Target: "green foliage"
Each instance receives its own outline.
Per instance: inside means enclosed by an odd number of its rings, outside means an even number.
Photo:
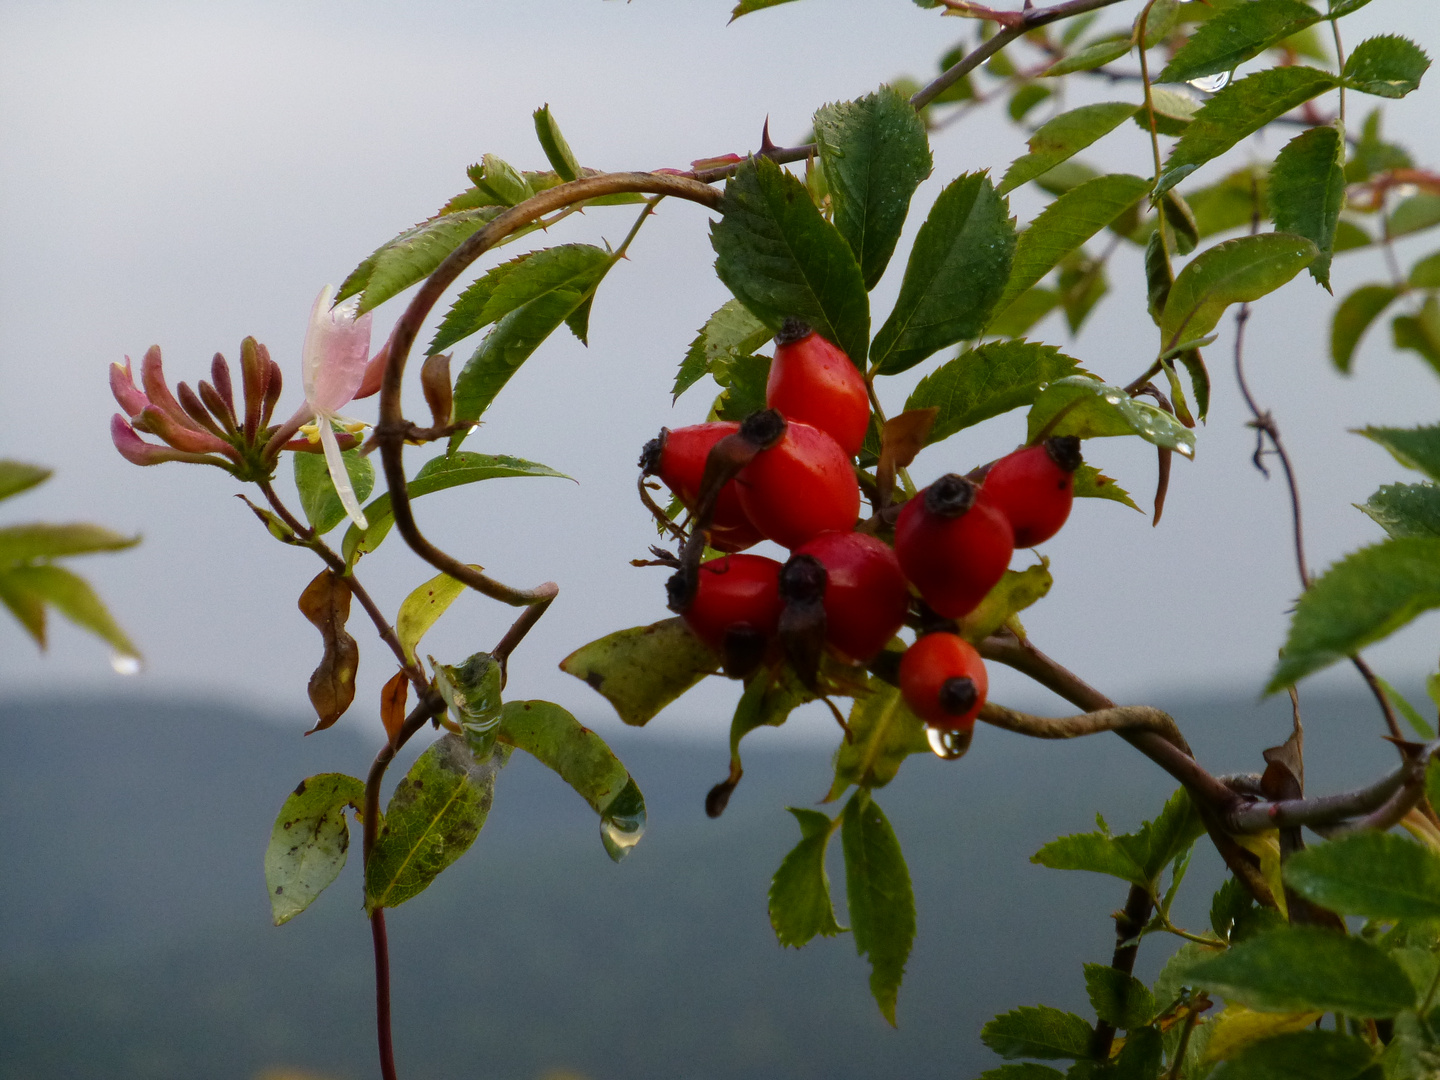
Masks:
[[[852,784],[868,790],[884,786],[894,779],[905,759],[911,754],[928,752],[929,747],[923,722],[910,710],[896,687],[872,677],[869,681],[869,692],[856,697],[848,719],[850,734],[840,745],[835,757],[835,778],[824,801],[834,801]]]
[[[873,288],[882,276],[898,240],[916,187],[931,174],[932,162],[924,125],[904,95],[887,86],[855,101],[823,106],[814,116],[815,137],[832,199],[834,225],[852,249],[867,289]]]
[[[329,474],[325,456],[318,453],[292,453],[294,479],[302,509],[308,522],[317,535],[325,535],[348,516]],[[357,501],[361,502],[369,496],[374,486],[375,472],[371,461],[356,448],[343,452],[341,456]]]
[[[771,340],[773,330],[754,316],[739,300],[731,299],[715,312],[701,329],[687,351],[675,379],[673,395],[677,397],[707,374],[721,373],[716,379],[724,378],[723,370],[751,354]]]
[[[441,322],[427,350],[427,355],[434,355],[483,328],[494,320],[485,317],[486,308],[499,285],[507,276],[536,253],[527,252],[491,269],[464,289],[456,299]]]
[[[731,10],[731,22],[746,14],[787,3],[793,0],[742,0]]]
[[[1425,192],[1419,192],[1400,201],[1388,219],[1386,230],[1392,239],[1426,230],[1440,223],[1440,196]]]
[[[1297,853],[1284,865],[1285,882],[1312,902],[1344,914],[1361,915],[1377,919],[1440,919],[1440,855],[1402,836],[1376,832],[1361,832]]]
[[[1044,845],[1030,861],[1055,869],[1085,870],[1113,876],[1156,893],[1162,871],[1183,854],[1205,830],[1199,814],[1186,791],[1179,788],[1154,821],[1144,823],[1136,833],[1113,836],[1107,830],[1061,837]]]
[[[1216,94],[1198,111],[1167,160],[1156,193],[1167,190],[1200,167],[1283,114],[1337,85],[1336,77],[1319,69],[1297,66],[1265,69],[1230,84]]]
[[[1148,988],[1132,975],[1107,965],[1092,963],[1084,965],[1085,982],[1090,1001],[1099,1019],[1121,1030],[1137,1029],[1149,1023],[1155,1013],[1156,1004]]]
[[[0,458],[0,501],[30,489],[44,482],[53,474],[52,470],[22,462]]]
[[[407,492],[412,500],[431,493],[493,478],[512,477],[548,477],[571,479],[566,475],[541,464],[505,455],[494,455],[460,451],[428,460],[407,484]],[[394,525],[390,494],[386,492],[364,507],[368,528],[362,531],[352,523],[343,539],[342,550],[348,565],[353,566],[360,555],[376,550]]]
[[[1285,926],[1260,934],[1190,968],[1187,979],[1197,986],[1254,1009],[1273,1012],[1334,1011],[1360,1018],[1385,1018],[1414,1007],[1416,992],[1400,966],[1375,944],[1332,930],[1308,926]]]
[[[1283,1034],[1251,1045],[1213,1074],[1213,1080],[1352,1080],[1362,1074],[1374,1063],[1375,1054],[1363,1040],[1331,1031],[1311,1030]]]
[[[536,133],[547,159],[561,180],[569,182],[577,179],[580,174],[580,166],[551,113],[548,103],[533,113],[533,117]]]
[[[1418,537],[1440,538],[1440,489],[1432,483],[1418,484],[1397,484],[1382,486],[1359,508],[1383,528],[1393,538]]]
[[[1137,435],[1151,443],[1190,456],[1194,454],[1194,435],[1170,414],[1132,398],[1121,388],[1103,383],[1089,376],[1077,375],[1051,382],[1035,399],[1028,416],[1027,442],[1033,443],[1043,437],[1070,435],[1086,438]]]
[[[1125,174],[1099,176],[1070,190],[1045,209],[1018,238],[1009,279],[996,305],[997,312],[1003,313],[1008,306],[1039,281],[1064,258],[1138,202],[1150,189],[1151,181]]]
[[[9,566],[81,554],[121,550],[135,546],[139,537],[126,537],[101,526],[81,523],[69,524],[31,523],[0,527],[0,567]]]
[[[1220,11],[1195,31],[1156,78],[1161,82],[1185,82],[1205,76],[1230,71],[1274,45],[1318,21],[1322,17],[1313,8],[1296,0],[1263,0],[1255,3],[1239,3]]]
[[[454,419],[457,423],[478,420],[517,369],[561,323],[569,319],[587,304],[614,261],[614,255],[588,245],[568,245],[534,253],[499,280],[486,304],[481,318],[495,323],[457,376],[454,388]],[[452,451],[465,438],[464,431],[451,436]]]
[[[394,625],[396,636],[406,657],[413,663],[416,659],[416,647],[423,636],[467,587],[461,582],[442,572],[415,589],[401,603]]]
[[[86,581],[66,568],[44,562],[0,566],[0,599],[42,649],[46,643],[46,609],[53,608],[74,624],[98,637],[113,647],[120,656],[138,658],[140,653]]]
[[[892,1025],[896,1024],[895,1010],[898,992],[915,934],[915,909],[910,877],[898,841],[885,815],[865,790],[858,791],[851,797],[842,815],[841,835],[846,867],[847,902],[857,953],[868,956],[871,967],[870,988],[882,1013]]]
[[[718,363],[712,373],[723,388],[714,405],[713,419],[739,422],[756,410],[765,408],[766,389],[771,358],[762,355],[736,356],[732,361]]]
[[[276,820],[264,858],[265,876],[274,924],[278,926],[301,914],[335,879],[346,863],[350,834],[344,808],[351,806],[358,812],[363,808],[364,783],[357,778],[337,773],[325,773],[303,780],[285,801]]]
[[[607,699],[625,724],[643,726],[667,705],[706,676],[720,670],[720,658],[695,636],[678,616],[646,626],[617,631],[579,648],[560,662],[560,669],[581,679]]]
[[[927,441],[940,442],[957,432],[1012,409],[1033,403],[1042,386],[1081,372],[1079,363],[1053,346],[1023,341],[985,343],[938,367],[922,379],[905,403],[905,410],[934,407],[939,410]]]
[[[1333,565],[1301,597],[1294,612],[1282,657],[1267,686],[1267,694],[1284,689],[1305,676],[1392,634],[1424,611],[1440,606],[1440,540],[1416,537],[1392,540],[1356,551]]]
[[[801,829],[802,839],[787,855],[774,875],[768,897],[769,916],[778,941],[783,946],[800,948],[818,935],[832,937],[845,930],[835,919],[825,862],[829,840],[840,821],[815,810],[789,807]]]
[[[1130,34],[1111,36],[1090,44],[1057,61],[1040,74],[1046,77],[1055,77],[1080,71],[1086,71],[1102,66],[1127,55],[1135,45]]]
[[[1090,1057],[1091,1027],[1082,1017],[1047,1006],[1022,1007],[996,1017],[985,1025],[981,1033],[981,1041],[994,1052],[1005,1058],[1084,1059]]]
[[[1161,334],[1166,350],[1202,337],[1215,328],[1227,307],[1234,303],[1255,301],[1285,284],[1316,258],[1319,248],[1309,239],[1282,233],[1271,233],[1239,238],[1218,244],[1197,255],[1177,276],[1166,301],[1161,321]]]
[[[870,360],[879,374],[894,374],[911,368],[944,346],[979,335],[1005,288],[1015,247],[1014,228],[1005,199],[996,193],[987,175],[965,174],[955,180],[942,191],[917,234],[893,310],[875,336]]]
[[[1002,195],[1042,175],[1107,134],[1136,113],[1138,107],[1128,103],[1106,102],[1079,107],[1058,115],[1039,127],[1028,139],[1029,152],[1011,163],[996,190]]]
[[[1361,286],[1350,293],[1337,307],[1332,319],[1330,343],[1331,358],[1337,369],[1346,374],[1350,372],[1354,352],[1365,332],[1373,322],[1399,294],[1399,290],[1387,285],[1370,284]]]
[[[598,734],[580,724],[568,711],[550,701],[507,701],[501,712],[497,738],[501,742],[531,754],[555,772],[600,815],[600,833],[607,852],[613,860],[619,863],[642,837],[646,822],[645,804],[639,788],[623,764]]]
[[[337,295],[337,301],[361,293],[360,309],[362,313],[378,306],[431,274],[456,247],[503,211],[503,206],[496,205],[490,204],[440,215],[403,232],[379,248],[358,265],[342,285]]]
[[[1354,48],[1347,59],[1342,74],[1345,85],[1352,89],[1384,98],[1398,99],[1417,89],[1430,61],[1425,52],[1408,39],[1397,35],[1385,35],[1366,39]]]
[[[1270,213],[1277,230],[1306,238],[1315,244],[1319,253],[1308,267],[1310,274],[1322,286],[1329,288],[1329,271],[1340,210],[1344,201],[1344,141],[1338,129],[1327,126],[1313,128],[1292,139],[1280,152],[1271,171],[1269,190]]]
[[[391,799],[366,866],[366,911],[397,906],[425,890],[438,874],[468,849],[485,823],[493,798],[494,774],[502,763],[498,758],[477,762],[463,738],[446,734],[423,753],[397,787]]]
[[[1135,510],[1140,510],[1128,492],[1093,466],[1083,464],[1075,476],[1073,494],[1074,498],[1099,498],[1118,502]]]
[[[729,290],[773,330],[789,315],[801,318],[847,353],[857,365],[865,360],[869,331],[869,307],[863,277],[851,249],[838,230],[821,216],[803,184],[766,157],[745,161],[727,183],[721,219],[712,226],[712,243],[717,254],[716,271]]]
[[[1043,556],[1040,563],[1019,571],[1007,569],[999,582],[994,586],[977,607],[959,621],[959,634],[975,645],[997,631],[1017,614],[1045,597],[1054,583],[1047,560]]]

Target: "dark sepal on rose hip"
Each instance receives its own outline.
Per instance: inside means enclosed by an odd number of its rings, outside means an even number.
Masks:
[[[1047,454],[1058,467],[1069,473],[1075,473],[1083,463],[1080,438],[1073,436],[1056,436],[1048,439],[1043,444]]]
[[[813,329],[809,324],[798,318],[791,316],[784,320],[779,331],[774,335],[774,340],[777,345],[787,345],[801,341],[811,333]]]
[[[692,569],[683,566],[666,581],[667,608],[678,615],[683,615],[693,602],[698,585],[697,568]]]
[[[733,679],[745,679],[756,671],[764,659],[769,643],[765,635],[748,625],[741,624],[727,628],[724,638],[722,654],[724,675]]]
[[[793,556],[782,567],[779,577],[779,592],[784,605],[779,622],[779,635],[784,652],[802,685],[811,690],[815,688],[826,636],[826,616],[823,602],[828,576],[825,566],[814,556],[802,554]]]
[[[954,519],[968,512],[974,504],[978,490],[978,486],[961,475],[950,473],[939,478],[927,488],[923,496],[925,509],[932,515],[946,519]]]
[[[665,444],[669,434],[669,428],[663,427],[658,435],[645,443],[638,462],[638,466],[644,475],[653,475],[659,471]]]
[[[941,685],[938,695],[939,706],[947,713],[954,716],[962,716],[973,708],[978,698],[978,689],[971,678],[963,676],[956,676],[948,679]]]

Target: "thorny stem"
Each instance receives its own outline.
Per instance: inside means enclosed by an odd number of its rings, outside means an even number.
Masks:
[[[394,523],[414,552],[437,569],[489,597],[517,607],[550,602],[555,596],[553,582],[532,590],[515,589],[476,571],[430,542],[419,530],[411,507],[403,464],[403,445],[411,426],[404,418],[401,407],[401,389],[406,360],[425,319],[444,292],[469,265],[510,234],[553,211],[605,195],[630,192],[677,196],[718,209],[722,193],[687,177],[649,173],[613,173],[586,177],[548,189],[502,213],[456,248],[424,282],[395,326],[380,393],[379,421],[374,429],[391,498]],[[654,207],[648,205],[641,219]]]
[[[1132,974],[1138,952],[1140,932],[1149,920],[1154,905],[1147,889],[1138,885],[1131,885],[1124,909],[1115,915],[1116,942],[1111,967],[1127,976]],[[1097,1020],[1091,1041],[1091,1057],[1100,1061],[1108,1060],[1116,1031],[1115,1026],[1104,1020]]]

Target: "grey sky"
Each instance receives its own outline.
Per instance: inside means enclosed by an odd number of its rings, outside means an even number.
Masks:
[[[543,164],[529,113],[548,101],[584,165],[610,169],[683,167],[693,158],[754,148],[767,113],[777,140],[800,138],[819,103],[859,95],[900,74],[929,74],[939,54],[975,26],[896,0],[807,0],[726,25],[726,0],[419,3],[0,3],[0,398],[6,406],[0,454],[54,465],[52,484],[5,506],[5,518],[91,519],[146,534],[140,549],[82,566],[147,653],[146,688],[194,690],[301,714],[320,641],[295,610],[295,597],[319,565],[269,540],[219,471],[176,465],[137,470],[109,446],[106,365],[160,343],[171,381],[200,379],[217,349],[233,359],[246,333],[266,342],[288,375],[282,414],[299,400],[298,352],[311,300],[380,242],[430,213],[465,184],[464,166],[490,151],[526,168]],[[512,666],[511,694],[551,697],[601,725],[613,722],[602,700],[554,667],[567,651],[610,630],[663,618],[663,573],[630,568],[654,535],[633,495],[634,457],[659,427],[700,420],[709,402],[701,386],[670,408],[669,379],[694,331],[727,294],[712,274],[705,212],[667,204],[596,298],[589,350],[557,335],[517,376],[466,448],[540,459],[580,482],[502,480],[426,499],[422,523],[457,555],[518,586],[558,579],[562,597]],[[1209,356],[1217,393],[1195,463],[1178,462],[1162,526],[1110,503],[1081,504],[1064,534],[1047,546],[1058,584],[1025,622],[1039,644],[1117,698],[1137,701],[1156,686],[1258,688],[1284,635],[1285,611],[1297,592],[1283,487],[1257,476],[1231,375],[1229,320]],[[1325,355],[1330,298],[1303,277],[1257,306],[1248,359],[1257,396],[1275,411],[1299,464],[1315,566],[1380,533],[1350,505],[1401,474],[1384,452],[1344,430],[1368,422],[1433,422],[1440,396],[1414,356],[1392,354],[1383,324],[1363,344],[1353,380],[1333,375]],[[1139,304],[1138,257],[1127,249],[1113,265],[1112,292],[1077,342],[1052,320],[1040,332],[1102,376],[1125,381],[1153,354],[1153,331]],[[103,647],[58,624],[44,659],[10,623],[0,623],[0,677],[13,686],[114,684]],[[916,200],[922,205],[961,170],[1003,166],[1024,148],[1021,132],[984,115],[934,137],[936,172]],[[510,613],[473,596],[463,598],[422,647],[449,661],[494,644]],[[990,459],[1024,437],[1018,412],[921,457],[918,479]],[[430,573],[395,540],[360,565],[363,578],[389,611]],[[1433,52],[1440,41],[1440,15],[1429,5],[1377,1],[1344,24],[1352,43],[1406,15],[1409,33]],[[672,732],[719,729],[739,689],[714,679],[655,723]],[[1439,158],[1431,86],[1388,108],[1387,127],[1432,162]],[[1091,458],[1148,504],[1155,462],[1147,447],[1091,443]],[[1436,656],[1433,620],[1372,656],[1389,677],[1419,676]],[[356,617],[363,660],[354,721],[371,724],[378,687],[393,670]],[[540,243],[622,238],[632,212],[598,209]],[[1086,157],[1109,168],[1145,171],[1149,146],[1128,127]],[[1336,294],[1383,274],[1373,255],[1340,258]],[[377,312],[377,342],[398,313],[394,303]],[[1430,251],[1434,235],[1402,250],[1407,263]],[[875,294],[882,316],[897,285],[888,277]],[[1375,102],[1351,97],[1352,123]],[[1024,220],[1038,205],[1027,197],[1013,201]],[[1021,691],[1002,673],[996,696]],[[882,392],[897,407],[909,384]],[[823,712],[799,725],[824,730]]]

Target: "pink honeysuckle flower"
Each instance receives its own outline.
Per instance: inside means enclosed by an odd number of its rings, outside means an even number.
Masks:
[[[368,361],[372,318],[370,314],[358,315],[358,297],[332,307],[335,287],[327,285],[316,299],[302,350],[302,380],[306,401],[302,409],[313,416],[332,482],[349,518],[361,529],[368,528],[368,521],[360,507],[347,473],[332,423],[339,418],[339,410],[354,399],[364,380]]]

